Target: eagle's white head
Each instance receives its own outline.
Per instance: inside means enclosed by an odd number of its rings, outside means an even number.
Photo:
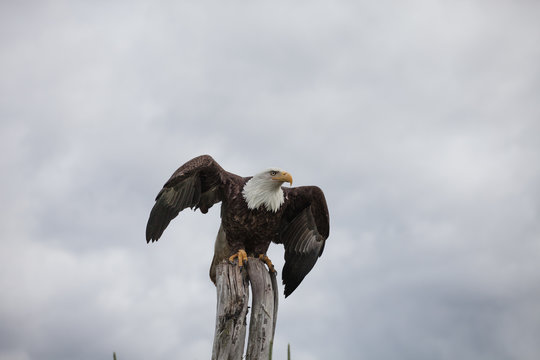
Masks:
[[[284,182],[289,182],[292,186],[292,176],[288,173],[278,168],[270,168],[253,176],[245,185],[242,192],[243,196],[247,203],[249,209],[257,209],[264,205],[267,210],[275,212],[280,208],[284,201],[284,196],[283,191],[281,188]]]

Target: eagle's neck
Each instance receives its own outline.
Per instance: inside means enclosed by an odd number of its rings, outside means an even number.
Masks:
[[[257,209],[264,205],[265,208],[269,211],[277,212],[278,210],[284,202],[284,194],[279,182],[264,180],[266,179],[258,179],[254,177],[247,182],[244,187],[242,192],[243,196],[247,203],[249,209]]]

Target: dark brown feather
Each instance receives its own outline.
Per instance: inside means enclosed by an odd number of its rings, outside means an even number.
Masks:
[[[183,210],[189,207],[197,209],[198,207],[204,213],[217,202],[221,201],[224,184],[230,181],[239,181],[241,178],[222,169],[213,158],[208,155],[202,155],[189,161],[176,170],[171,177],[165,184],[162,190],[157,195],[155,204],[151,211],[147,225],[146,232],[146,238],[147,242],[153,242],[159,239],[170,222],[173,219]]]
[[[315,186],[309,186],[289,189],[285,189],[287,198],[285,211],[282,220],[282,228],[280,242],[285,246],[285,264],[283,269],[282,278],[285,288],[285,297],[289,296],[298,286],[305,277],[309,273],[324,250],[325,242],[329,234],[329,216],[326,201],[322,190]]]

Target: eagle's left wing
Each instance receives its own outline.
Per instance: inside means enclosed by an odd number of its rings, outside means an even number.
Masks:
[[[208,155],[202,155],[191,160],[182,165],[179,169],[175,171],[171,177],[165,184],[156,197],[156,202],[151,210],[146,229],[146,238],[147,242],[153,242],[158,240],[168,225],[180,212],[188,207],[198,209],[205,214],[212,205],[221,201],[222,193],[226,191],[227,185],[232,182],[242,182],[241,178],[234,174],[226,172],[213,158]]]
[[[294,291],[313,267],[324,250],[325,242],[329,235],[329,216],[326,201],[322,190],[314,185],[294,188],[283,188],[286,198],[286,206],[283,217],[280,238],[285,248],[285,264],[283,269],[282,278],[285,288],[286,297]]]

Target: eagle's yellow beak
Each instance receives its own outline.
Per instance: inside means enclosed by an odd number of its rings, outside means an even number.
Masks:
[[[276,180],[284,182],[288,182],[292,186],[293,181],[292,176],[288,173],[284,171],[279,173],[271,179]]]

